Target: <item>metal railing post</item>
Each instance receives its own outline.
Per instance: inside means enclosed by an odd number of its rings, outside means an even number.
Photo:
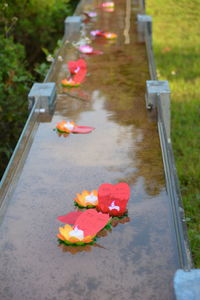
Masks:
[[[40,111],[41,113],[48,112],[53,105],[56,97],[56,84],[53,82],[49,82],[45,83],[34,83],[28,95],[29,110],[31,110],[35,102],[36,98],[39,98],[40,102]]]
[[[167,141],[170,142],[170,90],[168,81],[150,80],[146,82],[146,108],[148,109],[152,109],[158,107],[157,102],[157,101],[161,101],[159,106],[161,110],[159,115],[158,116],[158,122],[161,117],[165,128],[165,129],[167,137]],[[156,97],[159,96],[161,97]]]
[[[64,22],[64,34],[68,39],[71,35],[79,33],[81,28],[81,17],[79,16],[70,16],[66,18]]]
[[[145,27],[147,27],[148,32],[151,37],[152,33],[152,17],[144,14],[137,14],[137,25],[138,37],[138,41],[141,42],[145,42],[145,29],[146,31]]]

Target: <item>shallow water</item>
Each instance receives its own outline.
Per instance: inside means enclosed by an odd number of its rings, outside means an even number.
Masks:
[[[93,40],[92,45],[95,49],[103,51],[104,55],[92,56],[81,56],[86,59],[88,67],[88,76],[80,88],[65,91],[60,86],[60,82],[66,75],[66,61],[77,59],[80,55],[69,42],[60,50],[65,62],[58,62],[49,80],[58,83],[58,94],[56,108],[52,118],[42,118],[17,186],[11,199],[0,228],[0,263],[1,267],[0,278],[0,299],[22,299],[105,300],[115,299],[158,300],[173,299],[172,278],[175,271],[179,266],[175,237],[171,216],[169,201],[166,191],[158,133],[155,119],[145,109],[145,82],[149,77],[145,46],[137,42],[135,10],[131,10],[130,44],[125,44],[124,27],[127,10],[125,1],[117,0],[115,12],[110,13],[97,9],[98,15],[97,21],[84,26],[88,37],[91,29],[98,29],[115,32],[119,35],[115,42],[109,42],[101,37]],[[116,183],[121,181],[129,183],[131,190],[131,198],[128,205],[128,218],[101,237],[94,246],[80,247],[68,247],[58,246],[56,236],[60,224],[55,218],[74,209],[73,198],[84,189],[97,189],[99,185],[105,182]],[[96,127],[92,133],[86,135],[70,134],[67,138],[59,137],[53,130],[56,124],[64,119],[74,121],[79,125]],[[87,1],[79,9],[92,10],[102,1]]]

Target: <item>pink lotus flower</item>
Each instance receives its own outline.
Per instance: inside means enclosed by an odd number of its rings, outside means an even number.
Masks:
[[[94,48],[88,45],[84,45],[79,47],[79,51],[84,54],[90,55],[95,54],[103,54],[103,53],[102,51],[94,50]]]
[[[95,31],[91,31],[90,34],[95,37],[96,36],[101,36],[107,39],[112,40],[117,38],[117,34],[110,32],[106,32],[98,30],[93,30]]]
[[[103,32],[99,30],[94,30],[89,33],[94,37],[98,36],[102,36],[103,34]]]
[[[93,53],[94,50],[93,47],[92,47],[88,45],[84,45],[79,47],[79,51],[85,54],[89,54]]]
[[[112,1],[108,2],[105,2],[101,4],[101,7],[106,8],[113,8],[115,6],[114,2],[110,2]]]

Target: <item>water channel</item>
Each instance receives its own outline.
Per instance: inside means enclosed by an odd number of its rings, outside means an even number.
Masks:
[[[127,12],[127,2],[123,0],[116,0],[114,12],[106,12],[98,7],[101,1],[83,1],[78,10],[97,11],[98,16],[95,22],[87,23],[84,28],[86,35],[90,38],[90,31],[96,29],[113,32],[119,35],[115,41],[108,41],[101,37],[94,38],[91,45],[96,49],[103,51],[102,55],[81,56],[71,43],[64,43],[60,53],[64,59],[63,63],[58,61],[48,80],[56,82],[58,91],[55,112],[51,117],[41,117],[29,152],[20,175],[19,180],[6,208],[4,215],[1,219],[0,237],[0,299],[58,300],[109,300],[114,298],[121,300],[161,300],[174,299],[172,282],[173,274],[179,266],[178,255],[168,196],[166,190],[162,159],[156,120],[145,109],[145,81],[149,79],[149,72],[145,44],[138,43],[136,29],[136,11],[132,6],[130,18],[130,27],[128,38],[124,34]],[[58,245],[56,235],[60,224],[56,217],[74,210],[73,198],[84,189],[90,190],[97,189],[103,182],[116,183],[121,181],[129,183],[131,190],[131,198],[128,205],[128,217],[105,236],[101,237],[94,246],[78,247],[66,247]],[[69,60],[74,60],[82,57],[87,61],[88,73],[85,81],[79,88],[65,91],[59,84],[66,75],[66,65]],[[64,120],[74,120],[78,125],[92,126],[96,128],[91,134],[71,134],[67,137],[59,137],[54,130],[56,123]]]

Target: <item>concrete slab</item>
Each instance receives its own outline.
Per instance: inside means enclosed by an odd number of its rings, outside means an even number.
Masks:
[[[176,297],[177,300],[200,300],[200,269],[193,269],[189,271],[179,270],[177,270],[174,277],[174,286]]]

